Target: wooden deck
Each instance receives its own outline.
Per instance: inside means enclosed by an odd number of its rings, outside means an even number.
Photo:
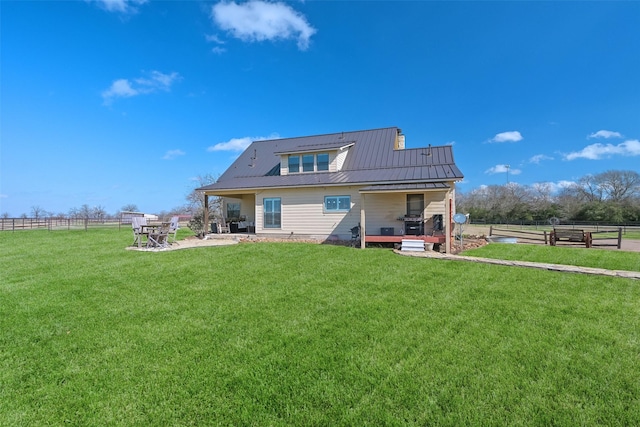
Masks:
[[[444,244],[446,241],[446,236],[437,236],[415,235],[365,235],[365,243],[401,243],[403,239],[423,240],[428,243],[433,243]]]

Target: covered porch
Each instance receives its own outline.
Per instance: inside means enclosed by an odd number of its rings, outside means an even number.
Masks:
[[[235,234],[239,233],[250,234],[255,234],[255,192],[241,191],[228,192],[218,191],[215,193],[204,192],[204,225],[206,233],[230,233]],[[208,214],[213,210],[213,215]]]
[[[449,253],[451,249],[453,224],[452,217],[455,210],[454,202],[455,198],[454,189],[449,183],[439,182],[429,183],[374,185],[366,187],[360,190],[361,208],[360,235],[361,247],[365,247],[367,243],[401,243],[403,239],[421,240],[427,243],[444,245],[445,252]]]

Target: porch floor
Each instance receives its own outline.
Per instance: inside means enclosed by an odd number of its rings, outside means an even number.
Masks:
[[[446,241],[446,236],[442,235],[442,236],[413,235],[412,235],[365,235],[365,243],[401,243],[403,239],[423,240],[425,242],[429,243],[433,243],[444,244]]]

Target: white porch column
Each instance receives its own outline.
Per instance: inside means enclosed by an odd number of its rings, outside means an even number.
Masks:
[[[445,200],[445,218],[442,219],[445,221],[445,227],[446,231],[445,236],[446,240],[445,241],[445,251],[448,255],[451,251],[451,238],[453,230],[452,229],[452,214],[451,210],[452,206],[451,192],[448,190]]]
[[[361,193],[361,200],[360,223],[360,231],[361,247],[362,249],[366,248],[365,236],[366,234],[365,225],[366,217],[365,210],[366,212],[365,203],[365,194]]]

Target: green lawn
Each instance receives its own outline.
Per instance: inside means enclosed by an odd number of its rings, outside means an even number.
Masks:
[[[0,234],[0,425],[127,425],[298,425],[302,426],[371,425],[640,425],[640,284],[635,280],[399,256],[388,250],[291,243],[245,244],[154,253],[123,250],[132,240],[130,230],[97,230],[81,231],[32,231]]]
[[[526,261],[570,265],[617,270],[640,271],[640,254],[636,252],[588,248],[537,245],[529,244],[506,244],[492,243],[476,249],[464,251],[464,255],[498,259]]]

